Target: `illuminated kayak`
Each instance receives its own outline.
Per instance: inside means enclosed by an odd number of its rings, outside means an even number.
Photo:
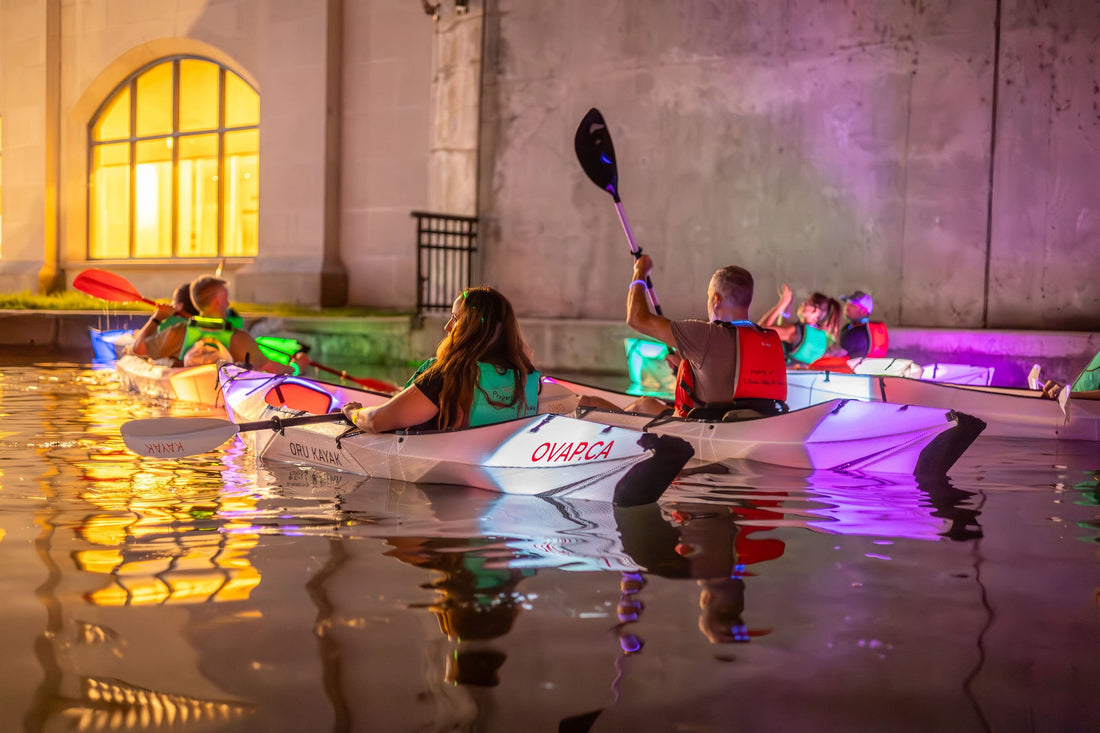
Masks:
[[[787,404],[794,410],[837,399],[888,402],[964,412],[986,422],[984,436],[1100,440],[1100,401],[1080,399],[1055,400],[1044,398],[1041,392],[1016,388],[946,384],[898,377],[804,371],[789,371]]]
[[[417,483],[457,484],[505,493],[608,501],[621,505],[645,504],[657,500],[693,454],[685,441],[558,415],[538,415],[485,426],[443,431],[401,431],[379,434],[360,433],[341,421],[318,422],[275,430],[241,429],[239,435],[256,455],[279,461]],[[298,377],[274,376],[224,364],[219,373],[222,394],[228,414],[238,425],[336,411],[345,402],[355,400],[365,405],[380,404],[389,395],[334,386]]]
[[[135,331],[131,329],[100,330],[93,327],[89,329],[95,363],[101,364],[113,362],[128,352],[129,347],[133,344]],[[256,342],[265,357],[275,362],[286,364],[295,353],[304,347],[295,339],[272,336],[255,336]]]
[[[732,460],[747,460],[787,467],[812,470],[823,469],[899,474],[944,475],[978,436],[985,425],[978,419],[956,411],[840,398],[780,415],[735,420],[730,422],[662,417],[580,408],[575,412],[581,419],[681,438],[691,443],[697,461],[708,463]],[[545,378],[539,408],[567,412],[577,407],[576,395],[598,396],[623,409],[633,400],[633,396],[554,378]]]
[[[98,364],[108,364],[117,360],[134,341],[134,331],[130,329],[119,329],[103,330],[92,327],[90,331],[94,362]]]
[[[115,364],[115,370],[120,384],[124,389],[150,397],[215,405],[219,404],[217,369],[216,364],[191,367],[175,367],[159,364],[144,357],[128,354],[119,358]]]

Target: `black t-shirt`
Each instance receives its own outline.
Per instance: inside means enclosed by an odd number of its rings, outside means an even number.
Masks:
[[[850,323],[841,330],[839,336],[839,344],[847,353],[848,357],[853,358],[867,357],[870,347],[870,335],[869,328],[866,323]]]

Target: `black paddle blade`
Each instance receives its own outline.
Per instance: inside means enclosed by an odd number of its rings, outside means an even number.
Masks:
[[[615,202],[620,202],[618,191],[617,170],[613,146],[610,133],[601,114],[596,108],[591,108],[582,120],[575,135],[575,150],[579,162],[588,177],[598,186],[611,194]]]

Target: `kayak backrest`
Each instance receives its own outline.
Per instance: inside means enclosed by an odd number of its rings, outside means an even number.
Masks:
[[[731,422],[752,419],[785,413],[789,411],[786,403],[774,400],[748,398],[734,401],[730,403],[708,404],[695,407],[684,417],[688,419],[710,421]]]
[[[333,408],[333,396],[326,391],[309,383],[290,379],[283,381],[279,381],[269,388],[265,396],[265,402],[275,407],[281,407],[313,414],[328,414]]]

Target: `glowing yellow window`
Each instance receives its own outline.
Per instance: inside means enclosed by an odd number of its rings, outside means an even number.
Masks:
[[[160,60],[138,71],[109,95],[89,125],[89,259],[140,259],[250,257],[258,252],[258,153],[259,95],[238,75],[221,65],[202,58],[180,57]]]
[[[2,198],[0,198],[0,233],[2,233]],[[0,143],[0,152],[2,152],[2,143]],[[2,179],[0,179],[0,186],[2,186]],[[0,234],[0,241],[2,241],[2,234]],[[0,158],[0,162],[2,162],[2,158]],[[2,166],[0,166],[0,169],[2,169]]]

